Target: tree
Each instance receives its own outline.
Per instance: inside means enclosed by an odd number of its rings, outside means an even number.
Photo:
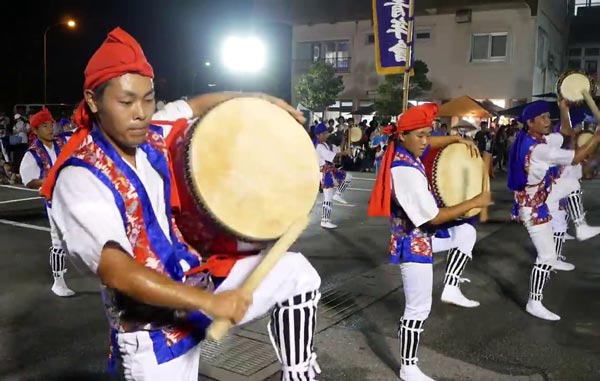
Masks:
[[[374,107],[377,113],[382,116],[396,116],[402,112],[403,88],[404,74],[386,75],[385,80],[378,88],[376,99],[374,103]],[[425,62],[418,60],[414,62],[414,74],[410,79],[409,99],[415,99],[431,89],[432,84],[427,77],[429,70]]]
[[[333,66],[323,61],[318,61],[312,64],[308,72],[300,77],[295,87],[296,93],[302,104],[308,108],[314,111],[324,112],[327,107],[335,103],[338,94],[344,90],[343,80],[340,76],[336,76],[335,70]]]

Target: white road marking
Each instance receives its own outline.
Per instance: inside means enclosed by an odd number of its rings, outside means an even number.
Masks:
[[[38,197],[33,197],[18,199],[2,201],[0,201],[0,204],[5,204],[18,202],[32,200],[42,199],[42,197]]]
[[[17,222],[15,221],[0,219],[0,223],[3,224],[9,225],[26,228],[36,230],[50,232],[50,228],[48,227],[34,225]]]
[[[39,189],[32,189],[23,187],[8,185],[0,185],[0,187],[12,189],[23,190],[23,191],[38,192],[39,194]]]

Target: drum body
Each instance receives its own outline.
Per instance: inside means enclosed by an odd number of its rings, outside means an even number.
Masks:
[[[171,139],[170,152],[182,210],[175,214],[177,224],[187,242],[202,253],[213,254],[237,253],[236,241],[263,242],[279,238],[297,218],[309,214],[317,197],[321,175],[314,146],[302,126],[284,110],[262,99],[249,97],[233,99],[219,104]]]
[[[580,105],[584,103],[585,99],[583,95],[582,95],[584,91],[591,94],[593,98],[596,93],[596,86],[595,81],[584,72],[580,71],[569,71],[562,74],[557,82],[556,91],[560,96],[566,100],[572,105]]]
[[[472,158],[468,147],[464,144],[458,143],[454,143],[449,145],[442,149],[430,150],[423,159],[424,164],[431,189],[440,207],[449,207],[454,206],[474,197],[481,193],[490,184],[485,184],[484,177],[484,166],[482,158]],[[470,211],[462,217],[469,218],[479,214],[481,209],[477,208]]]

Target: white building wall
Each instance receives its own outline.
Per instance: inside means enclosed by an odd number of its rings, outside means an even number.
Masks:
[[[426,62],[429,68],[428,76],[433,83],[430,99],[438,102],[465,95],[478,99],[506,99],[506,107],[510,106],[513,100],[531,99],[532,91],[550,90],[563,67],[566,44],[566,4],[561,14],[559,5],[565,0],[542,0],[539,9],[539,17],[531,16],[531,10],[524,5],[507,9],[473,10],[471,23],[456,23],[454,14],[427,15],[416,17],[416,30],[431,30],[431,40],[423,42],[417,41],[415,49],[415,58]],[[338,98],[353,101],[355,109],[361,100],[373,99],[375,90],[383,78],[375,73],[374,44],[367,44],[367,37],[373,30],[371,20],[310,25],[298,25],[293,27],[293,61],[296,57],[297,42],[337,40],[346,39],[350,41],[351,71],[342,75],[346,89]],[[500,62],[471,62],[472,34],[493,33],[508,32],[507,54],[506,59]],[[545,87],[542,69],[535,66],[538,28],[543,29],[548,36],[548,52],[554,56],[554,69],[546,71]],[[302,72],[293,68],[293,86]],[[293,94],[293,102],[297,104],[297,97]],[[561,24],[561,17],[565,18]]]

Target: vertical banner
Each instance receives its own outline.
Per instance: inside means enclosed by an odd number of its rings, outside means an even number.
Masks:
[[[414,25],[412,11],[412,0],[372,0],[375,43],[376,65],[378,74],[385,75],[404,73],[407,67],[412,68],[413,62],[413,56],[412,52],[413,44],[413,31]]]

